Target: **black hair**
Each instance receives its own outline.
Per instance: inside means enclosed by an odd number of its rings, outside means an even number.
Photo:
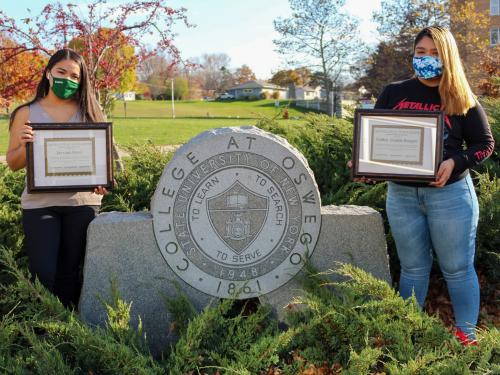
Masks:
[[[72,49],[65,48],[57,51],[50,58],[44,70],[40,81],[38,84],[34,98],[32,100],[17,107],[11,114],[9,128],[12,124],[16,114],[19,109],[34,103],[48,94],[50,89],[50,83],[47,77],[47,73],[60,61],[65,60],[71,60],[77,63],[80,69],[80,82],[78,90],[74,97],[78,103],[82,121],[87,122],[96,122],[103,121],[104,117],[91,85],[87,67],[82,56]]]

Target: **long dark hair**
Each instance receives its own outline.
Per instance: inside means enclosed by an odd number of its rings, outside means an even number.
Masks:
[[[60,61],[65,60],[71,60],[77,63],[80,68],[80,81],[79,88],[74,98],[78,103],[81,117],[83,122],[99,122],[104,120],[104,116],[97,100],[93,89],[90,83],[88,71],[85,61],[78,53],[71,49],[61,49],[54,53],[50,58],[43,72],[41,80],[38,84],[34,98],[30,101],[17,107],[11,114],[9,127],[11,126],[17,112],[21,108],[34,103],[48,94],[50,89],[50,84],[46,74]]]

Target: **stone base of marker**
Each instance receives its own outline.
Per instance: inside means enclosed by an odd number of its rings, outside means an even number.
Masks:
[[[312,267],[319,272],[337,269],[337,262],[352,264],[368,272],[377,278],[391,283],[391,278],[382,218],[379,213],[370,207],[349,205],[339,206],[330,205],[321,207],[322,225],[319,238],[314,251],[309,261]],[[294,298],[302,295],[301,285],[298,281],[303,274],[302,270],[298,275],[284,286],[261,297],[260,301],[272,305],[279,319],[283,319],[286,312],[286,307]],[[328,276],[332,281],[339,280],[338,275],[332,274]]]
[[[132,303],[131,314],[132,325],[136,328],[140,317],[152,353],[156,354],[176,338],[169,331],[171,319],[166,307],[165,298],[178,296],[178,289],[186,294],[199,312],[215,298],[196,290],[178,277],[166,264],[158,248],[153,231],[153,217],[148,213],[114,213],[102,213],[89,225],[84,272],[84,282],[79,307],[81,319],[92,325],[105,325],[106,312],[102,301],[110,301],[111,282],[115,283],[122,299]],[[351,263],[369,272],[378,278],[390,282],[389,266],[381,214],[368,207],[352,206],[326,206],[321,208],[322,222],[320,236],[310,261],[318,271],[322,271],[336,268],[336,262]],[[294,278],[280,288],[260,297],[261,302],[272,305],[280,319],[284,316],[284,308],[293,298],[301,294],[300,286]]]

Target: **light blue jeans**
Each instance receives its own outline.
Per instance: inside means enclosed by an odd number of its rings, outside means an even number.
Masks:
[[[425,187],[411,187],[389,182],[386,207],[392,234],[395,240],[401,266],[400,295],[406,299],[414,292],[419,305],[423,306],[428,290],[430,273],[433,261],[433,249],[436,254],[440,268],[446,281],[454,312],[457,327],[473,339],[479,312],[479,287],[477,275],[474,268],[475,242],[479,211],[476,194],[470,175],[443,188]]]

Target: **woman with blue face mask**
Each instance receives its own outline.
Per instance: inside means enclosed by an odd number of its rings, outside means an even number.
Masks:
[[[434,252],[446,281],[456,320],[456,336],[463,345],[475,344],[475,332],[479,311],[479,285],[474,267],[475,239],[479,213],[476,195],[468,169],[482,162],[493,152],[494,142],[485,113],[472,92],[465,76],[455,40],[447,29],[439,27],[427,27],[417,34],[414,44],[413,67],[415,71],[415,77],[404,81],[392,83],[385,87],[374,108],[386,109],[444,111],[445,119],[443,161],[439,167],[436,180],[430,184],[416,183],[388,182],[386,208],[392,234],[395,240],[401,267],[399,290],[402,297],[406,299],[414,294],[420,306],[423,306],[427,293]]]
[[[30,271],[33,277],[37,277],[41,283],[56,295],[65,306],[77,306],[81,287],[80,269],[85,253],[87,227],[96,215],[101,203],[102,196],[106,193],[106,189],[100,187],[91,192],[66,192],[29,194],[25,188],[21,197],[22,219],[25,236],[25,247],[28,257]],[[41,123],[102,122],[104,117],[91,86],[86,65],[81,56],[71,49],[61,49],[51,56],[44,70],[33,100],[20,106],[13,111],[10,120],[10,138],[6,158],[9,166],[13,171],[26,167],[26,143],[34,141],[35,135],[30,123]]]

